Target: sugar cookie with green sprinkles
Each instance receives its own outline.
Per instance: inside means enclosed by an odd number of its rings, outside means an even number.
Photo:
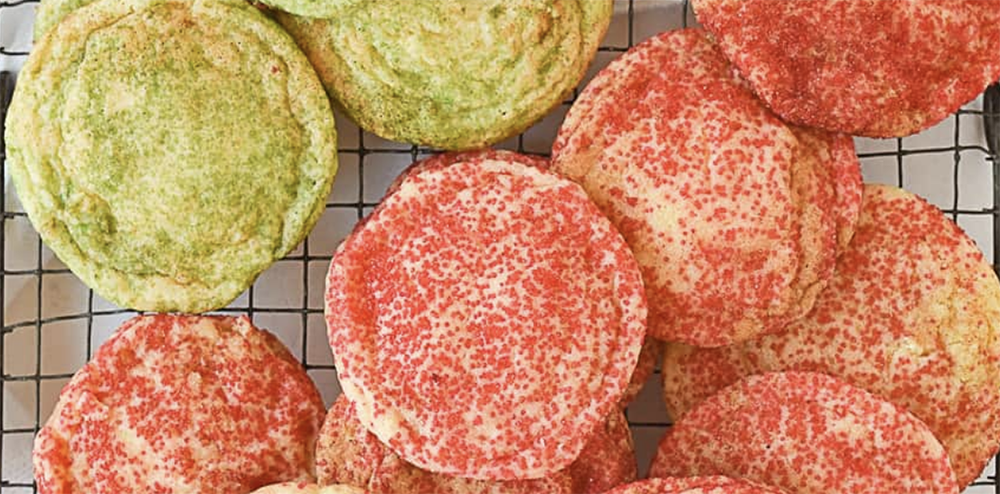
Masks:
[[[71,12],[88,4],[93,3],[94,0],[46,0],[39,3],[35,13],[33,29],[33,35],[36,42],[54,26],[58,24],[63,18]]]
[[[296,247],[322,213],[336,170],[336,136],[330,104],[314,71],[288,34],[256,9],[240,0],[101,0],[74,11],[38,41],[21,72],[6,125],[7,161],[21,202],[42,239],[70,269],[101,296],[121,306],[144,311],[202,312],[225,306],[250,286],[258,274]]]
[[[277,18],[294,37],[316,68],[329,94],[361,128],[387,139],[451,150],[473,149],[497,143],[528,128],[561,102],[581,80],[609,25],[613,9],[612,0],[486,0],[474,2],[431,0],[371,0],[349,4],[328,20],[278,14]]]

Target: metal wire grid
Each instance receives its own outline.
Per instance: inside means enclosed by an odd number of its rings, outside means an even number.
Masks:
[[[297,330],[280,335],[319,384],[328,402],[339,392],[335,384],[335,371],[325,348],[325,327],[322,320],[322,291],[309,288],[322,282],[333,248],[355,222],[375,207],[388,179],[405,166],[435,151],[427,148],[392,143],[363,132],[338,115],[341,170],[323,218],[301,247],[267,271],[249,291],[219,313],[248,314],[255,323],[273,330],[277,327],[262,320],[297,321]],[[58,314],[47,314],[53,295],[46,290],[54,278],[73,276],[59,261],[49,261],[41,239],[14,244],[6,235],[8,225],[28,221],[25,212],[9,207],[6,187],[0,189],[0,320],[0,387],[27,386],[33,399],[29,423],[9,425],[6,398],[0,400],[0,491],[5,494],[38,492],[31,478],[16,478],[5,468],[12,457],[30,457],[31,440],[46,418],[42,394],[55,396],[76,369],[48,373],[43,367],[45,336],[56,324],[71,323],[76,326],[71,335],[84,345],[83,364],[108,334],[98,334],[99,326],[113,327],[133,313],[110,305],[85,287],[85,308]],[[883,141],[872,149],[858,147],[864,164],[877,161],[883,169],[888,159],[896,186],[907,186],[906,159],[921,156],[934,156],[939,167],[949,167],[951,174],[951,204],[937,204],[960,225],[963,218],[985,218],[991,222],[994,268],[1000,258],[1000,137],[1000,86],[988,89],[980,110],[974,106],[961,110],[952,117],[954,129],[949,143],[911,148],[905,139]],[[650,34],[695,23],[687,0],[662,0],[658,3],[675,3],[672,22],[646,27],[641,37],[637,26],[644,21],[636,13],[657,0],[615,0],[617,36],[609,36],[599,50],[597,65],[601,66]],[[626,412],[636,440],[640,469],[644,468],[656,442],[669,425],[662,414],[656,377],[646,386],[637,403]],[[961,164],[971,162],[991,167],[992,203],[986,207],[960,207]],[[8,281],[17,278],[34,281],[33,313],[18,320],[7,321]],[[301,293],[293,293],[282,305],[259,300],[260,287],[274,271],[290,272],[280,282],[301,286]],[[498,146],[531,154],[545,154],[551,137],[551,124],[540,140],[529,131]],[[4,72],[0,74],[0,124],[5,118],[15,80],[14,73]],[[986,138],[974,143],[963,143],[961,129],[970,119],[982,119]],[[1000,492],[995,462],[969,492]],[[10,253],[33,249],[33,267],[8,267]],[[5,9],[31,7],[40,0],[0,0],[0,14]],[[0,59],[26,57],[30,50],[0,45]],[[9,362],[29,354],[30,365],[16,371],[9,369]],[[576,91],[551,118],[560,119],[577,95]],[[6,156],[0,142],[0,161]]]

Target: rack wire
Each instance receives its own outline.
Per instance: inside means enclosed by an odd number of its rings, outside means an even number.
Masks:
[[[16,198],[8,197],[6,187],[0,188],[0,371],[3,398],[0,404],[0,494],[38,492],[29,473],[32,438],[49,414],[60,389],[120,322],[134,313],[111,305],[78,282],[48,251],[31,229],[26,214],[16,206]],[[400,169],[434,152],[426,148],[389,142],[362,131],[338,115],[340,170],[323,218],[302,246],[262,275],[252,288],[220,313],[248,314],[259,326],[271,329],[290,347],[319,386],[329,404],[339,391],[322,321],[322,281],[334,247],[360,218],[376,206],[386,185]],[[881,141],[859,141],[859,153],[868,179],[917,189],[931,185],[932,201],[967,230],[987,231],[987,235],[974,236],[997,267],[1000,246],[1000,87],[992,86],[978,102],[964,108],[930,132],[931,138],[915,141],[910,138]],[[695,23],[687,0],[616,0],[616,17],[591,73],[649,35]],[[635,437],[640,469],[648,464],[654,446],[668,426],[659,396],[656,375],[627,413]],[[544,155],[566,110],[576,97],[576,91],[554,114],[523,134],[498,146],[526,153]],[[968,492],[1000,494],[995,461]],[[1,72],[0,77],[0,123],[5,119],[15,80],[14,72]],[[24,59],[30,51],[30,40],[16,46],[5,46],[0,32],[0,62]],[[0,29],[4,29],[3,14],[17,8],[33,8],[38,0],[0,0]],[[980,204],[966,202],[970,186],[989,200]],[[281,286],[278,297],[266,287]],[[970,127],[982,135],[968,139]],[[648,12],[655,7],[664,9],[654,17]],[[0,160],[4,159],[4,147],[0,141]],[[64,302],[75,297],[77,305]]]

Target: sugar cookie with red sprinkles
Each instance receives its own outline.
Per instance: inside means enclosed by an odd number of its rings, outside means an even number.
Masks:
[[[365,494],[364,490],[355,487],[344,485],[331,485],[323,486],[302,482],[297,483],[293,482],[286,482],[288,483],[275,484],[256,490],[251,494]]]
[[[664,399],[672,417],[680,417],[695,404],[746,375],[777,370],[808,370],[829,373],[903,407],[926,423],[946,448],[960,485],[966,486],[977,478],[1000,446],[1000,282],[976,244],[939,210],[909,192],[889,186],[866,185],[862,213],[851,247],[839,258],[836,274],[817,302],[813,312],[781,333],[738,345],[715,349],[698,349],[681,345],[667,345],[663,363]]]
[[[617,406],[635,367],[645,333],[646,307],[640,271],[624,240],[578,185],[538,166],[530,166],[509,152],[466,154],[450,164],[411,174],[338,249],[333,258],[327,282],[326,315],[330,342],[343,392],[354,404],[362,424],[405,461],[431,472],[488,480],[537,479],[565,468],[578,456],[592,430]]]
[[[579,183],[624,235],[642,268],[649,305],[649,334],[656,338],[702,346],[720,346],[775,332],[807,313],[832,273],[837,250],[848,242],[860,207],[861,174],[850,137],[790,126],[771,113],[733,73],[732,68],[702,30],[688,29],[661,34],[631,49],[596,76],[570,110],[554,144],[552,168]]]
[[[626,419],[621,411],[615,411],[595,430],[580,456],[568,468],[541,479],[531,480],[491,481],[469,479],[428,472],[403,461],[386,447],[358,421],[353,404],[342,395],[329,410],[317,443],[317,477],[320,484],[344,483],[362,486],[370,491],[385,494],[475,494],[488,492],[494,494],[530,494],[542,492],[553,494],[600,494],[613,487],[636,480],[636,462],[631,436]]]
[[[152,315],[136,317],[125,322],[63,389],[52,415],[36,438],[33,456],[38,493],[47,494],[182,494],[215,492],[248,493],[264,485],[280,482],[312,480],[314,465],[314,446],[325,412],[321,397],[302,367],[272,334],[255,328],[246,317]]]
[[[620,401],[620,407],[625,408],[635,400],[646,384],[654,373],[657,363],[661,360],[662,352],[662,342],[647,336],[642,346],[638,361],[628,385]]]
[[[593,431],[587,444],[574,462],[567,470],[572,480],[572,494],[600,494],[616,486],[637,480],[637,466],[633,439],[626,416],[620,410],[610,413],[605,422],[601,424]]]
[[[657,478],[647,479],[618,487],[607,492],[607,494],[785,494],[784,492],[776,488],[741,479],[737,479],[721,476],[709,476],[707,477],[666,478]]]
[[[723,51],[771,108],[786,120],[799,124],[870,137],[901,137],[918,132],[952,115],[963,104],[973,99],[1000,75],[1000,0],[881,0],[877,1],[833,0],[792,1],[784,0],[696,0],[692,3],[699,21],[711,32]]]
[[[907,492],[930,494],[957,494],[959,490],[945,450],[924,423],[904,410],[867,392],[824,374],[803,372],[787,372],[752,376],[722,390],[694,408],[670,428],[660,443],[650,470],[650,477],[676,477],[719,475],[741,478],[774,486],[795,494],[841,494]]]

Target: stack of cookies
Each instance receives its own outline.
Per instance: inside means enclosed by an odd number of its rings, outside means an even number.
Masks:
[[[418,1],[384,0],[271,0],[255,6],[240,0],[43,0],[38,15],[35,48],[22,73],[5,128],[10,169],[26,211],[45,242],[89,287],[123,307],[149,312],[125,323],[68,385],[34,446],[35,476],[41,494],[149,493],[302,494],[379,493],[792,494],[906,492],[953,494],[973,481],[1000,446],[1000,282],[973,242],[939,210],[900,188],[864,184],[851,136],[901,137],[938,123],[1000,76],[1000,0],[816,0],[695,0],[702,28],[667,32],[637,45],[600,72],[578,95],[547,158],[487,148],[539,121],[580,83],[612,18],[612,0]],[[245,317],[199,316],[228,304],[306,236],[323,210],[337,167],[333,107],[378,136],[446,151],[411,166],[333,254],[326,283],[324,320],[343,393],[327,411],[304,369],[275,338]],[[675,424],[662,439],[647,480],[638,481],[633,441],[623,412],[662,358],[664,401]]]

